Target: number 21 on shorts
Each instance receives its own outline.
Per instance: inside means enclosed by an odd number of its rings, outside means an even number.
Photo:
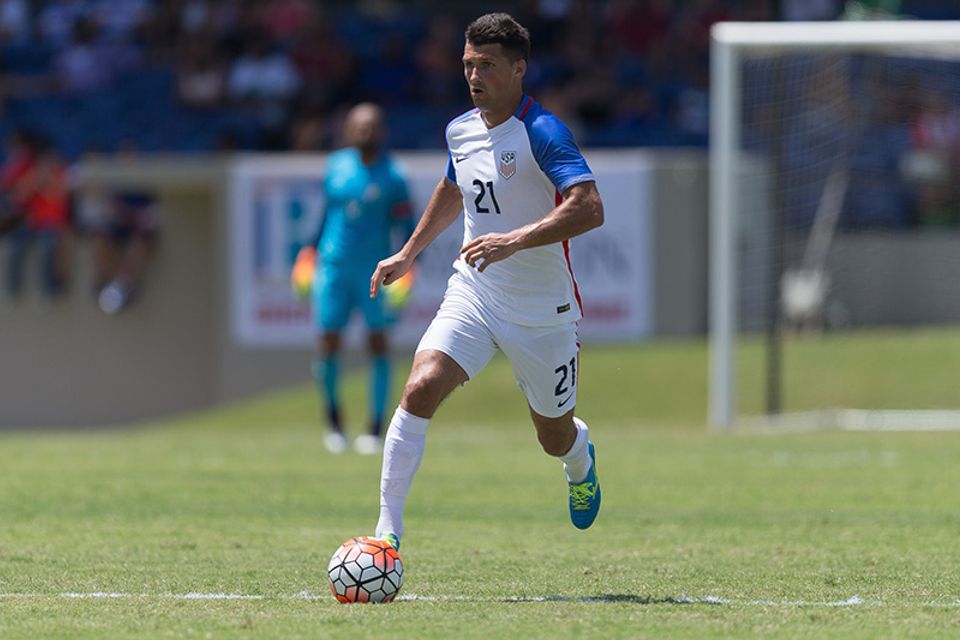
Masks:
[[[558,376],[558,380],[555,390],[555,396],[559,399],[557,407],[562,408],[574,394],[576,388],[577,376],[576,366],[577,364],[577,357],[573,356],[568,363],[563,364],[556,368],[554,372]]]

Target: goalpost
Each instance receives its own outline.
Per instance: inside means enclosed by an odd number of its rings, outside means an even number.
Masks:
[[[768,428],[960,429],[960,354],[960,335],[943,328],[960,324],[960,44],[960,22],[885,21],[802,23],[719,23],[712,29],[710,179],[710,330],[709,423],[719,431],[746,424]],[[943,360],[941,372],[926,372],[922,352],[933,362]],[[901,395],[889,391],[914,384]]]

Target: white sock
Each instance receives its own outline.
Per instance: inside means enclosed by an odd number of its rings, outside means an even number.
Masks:
[[[575,483],[581,482],[586,478],[592,463],[589,453],[588,445],[589,441],[588,427],[580,418],[573,417],[574,422],[577,428],[577,436],[569,451],[564,455],[560,457],[568,482]]]
[[[399,537],[403,532],[402,512],[415,474],[420,465],[425,447],[426,433],[429,420],[415,416],[398,406],[395,412],[386,433],[383,449],[383,457],[380,490],[380,514],[375,533],[377,537],[387,533],[394,533]]]

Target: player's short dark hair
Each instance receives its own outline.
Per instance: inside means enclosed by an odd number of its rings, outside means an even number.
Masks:
[[[528,62],[530,53],[530,39],[528,30],[517,22],[512,16],[506,13],[498,12],[481,16],[472,22],[467,28],[465,33],[466,41],[473,46],[492,44],[500,44],[507,55],[514,60],[521,58]]]

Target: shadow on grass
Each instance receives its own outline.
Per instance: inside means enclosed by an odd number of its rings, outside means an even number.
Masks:
[[[724,604],[723,600],[712,598],[690,598],[683,596],[676,597],[672,596],[658,597],[645,596],[633,594],[602,594],[591,596],[574,596],[556,595],[502,598],[501,602],[514,603],[538,602],[611,603],[621,603],[641,605],[713,605],[718,606]]]

